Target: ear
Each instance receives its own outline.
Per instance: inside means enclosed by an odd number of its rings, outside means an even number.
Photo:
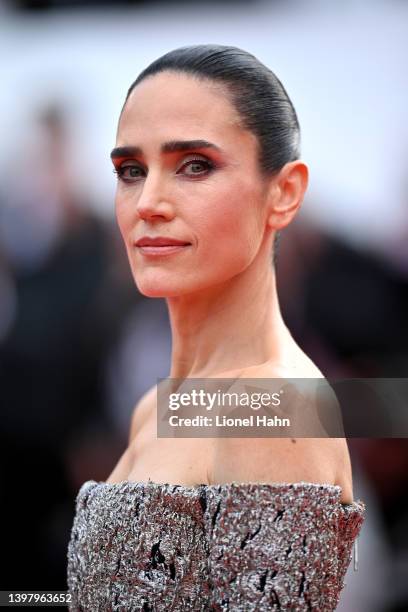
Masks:
[[[268,195],[267,214],[267,223],[272,229],[277,230],[284,228],[290,223],[297,213],[302,203],[305,192],[307,188],[309,172],[306,164],[300,160],[295,160],[286,164],[272,180]]]

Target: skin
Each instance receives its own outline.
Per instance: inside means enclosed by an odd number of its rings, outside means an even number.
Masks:
[[[322,377],[321,373],[295,342],[282,317],[276,287],[275,270],[270,261],[275,233],[289,224],[299,211],[308,183],[308,167],[301,159],[288,163],[273,177],[262,177],[258,167],[258,141],[254,134],[243,128],[239,117],[222,85],[180,73],[168,71],[143,80],[132,92],[120,116],[115,147],[139,146],[141,153],[113,158],[116,170],[123,173],[118,182],[115,200],[116,217],[124,242],[134,280],[141,293],[149,297],[165,297],[168,307],[172,334],[171,377]],[[220,482],[239,479],[264,480],[266,476],[264,465],[270,466],[269,481],[308,480],[312,482],[335,482],[342,478],[346,497],[350,500],[351,474],[346,477],[338,476],[349,472],[344,442],[314,439],[222,439],[157,439],[155,432],[155,387],[145,395],[135,409],[129,441],[129,447],[108,481],[147,479],[181,482]],[[190,246],[176,254],[155,259],[146,257],[133,245],[143,235],[172,237],[189,242]],[[161,145],[169,141],[198,139],[216,144],[217,148],[197,148],[187,151],[161,152]],[[243,469],[249,452],[252,458],[252,470]],[[191,160],[209,161],[214,167],[209,172],[207,164]],[[327,459],[328,469],[322,469],[322,457]]]
[[[293,342],[281,315],[277,296],[275,272],[271,264],[271,249],[275,232],[290,223],[300,206],[308,181],[308,168],[301,160],[286,164],[277,177],[267,181],[260,176],[257,161],[257,139],[252,133],[241,128],[239,118],[220,87],[174,73],[164,73],[145,80],[132,93],[120,118],[116,146],[140,144],[145,154],[137,160],[149,171],[129,184],[119,181],[115,200],[117,220],[126,248],[133,276],[140,291],[148,297],[166,297],[168,306],[173,337],[171,376],[212,376],[220,372],[270,361],[282,362],[288,347]],[[192,247],[179,255],[154,261],[144,258],[133,245],[133,240],[145,234],[170,236],[192,242]],[[218,144],[222,152],[207,150],[160,155],[161,142],[175,139],[194,139],[199,138]],[[207,158],[218,166],[214,171],[194,176],[191,164],[181,171],[184,161],[196,157]],[[116,167],[133,163],[116,159]],[[220,333],[229,341],[220,344]]]

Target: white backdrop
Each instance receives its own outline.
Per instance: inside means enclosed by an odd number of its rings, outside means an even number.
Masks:
[[[183,3],[175,8],[153,3],[149,8],[62,12],[18,18],[4,10],[0,14],[0,63],[1,85],[0,108],[0,176],[3,184],[12,184],[23,170],[21,146],[31,137],[31,146],[36,147],[36,136],[30,121],[33,111],[48,100],[59,99],[66,102],[71,111],[70,144],[73,181],[102,214],[113,215],[114,178],[108,156],[114,144],[117,118],[128,87],[145,66],[166,51],[182,45],[212,42],[239,46],[253,53],[271,68],[283,82],[296,108],[302,128],[302,157],[309,164],[311,172],[310,186],[301,212],[353,242],[378,248],[391,240],[404,224],[408,227],[408,182],[406,178],[408,151],[408,130],[405,118],[408,106],[407,69],[408,25],[408,5],[395,1],[326,2],[309,0],[274,4],[268,1],[245,5],[228,3],[223,8],[204,3]]]

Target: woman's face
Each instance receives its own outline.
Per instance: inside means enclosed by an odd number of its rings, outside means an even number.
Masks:
[[[265,238],[266,216],[264,204],[265,184],[260,175],[257,160],[257,141],[254,135],[240,126],[237,114],[221,85],[197,80],[191,76],[173,72],[165,72],[147,78],[134,88],[126,104],[119,122],[116,147],[112,154],[114,165],[119,174],[115,202],[117,221],[125,243],[133,276],[141,294],[152,297],[172,297],[206,289],[226,281],[246,270],[257,255]],[[180,240],[185,245],[180,247],[139,246],[135,243],[144,237]],[[205,141],[191,144],[185,141]]]

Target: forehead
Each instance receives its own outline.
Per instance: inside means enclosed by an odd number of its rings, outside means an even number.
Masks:
[[[147,78],[135,87],[128,99],[119,122],[117,140],[130,144],[132,140],[146,139],[152,141],[157,136],[161,140],[190,137],[208,139],[212,138],[214,142],[220,141],[229,142],[241,140],[254,144],[256,140],[253,134],[242,128],[240,117],[231,102],[226,88],[221,84],[208,80],[199,79],[191,75],[167,71]]]

